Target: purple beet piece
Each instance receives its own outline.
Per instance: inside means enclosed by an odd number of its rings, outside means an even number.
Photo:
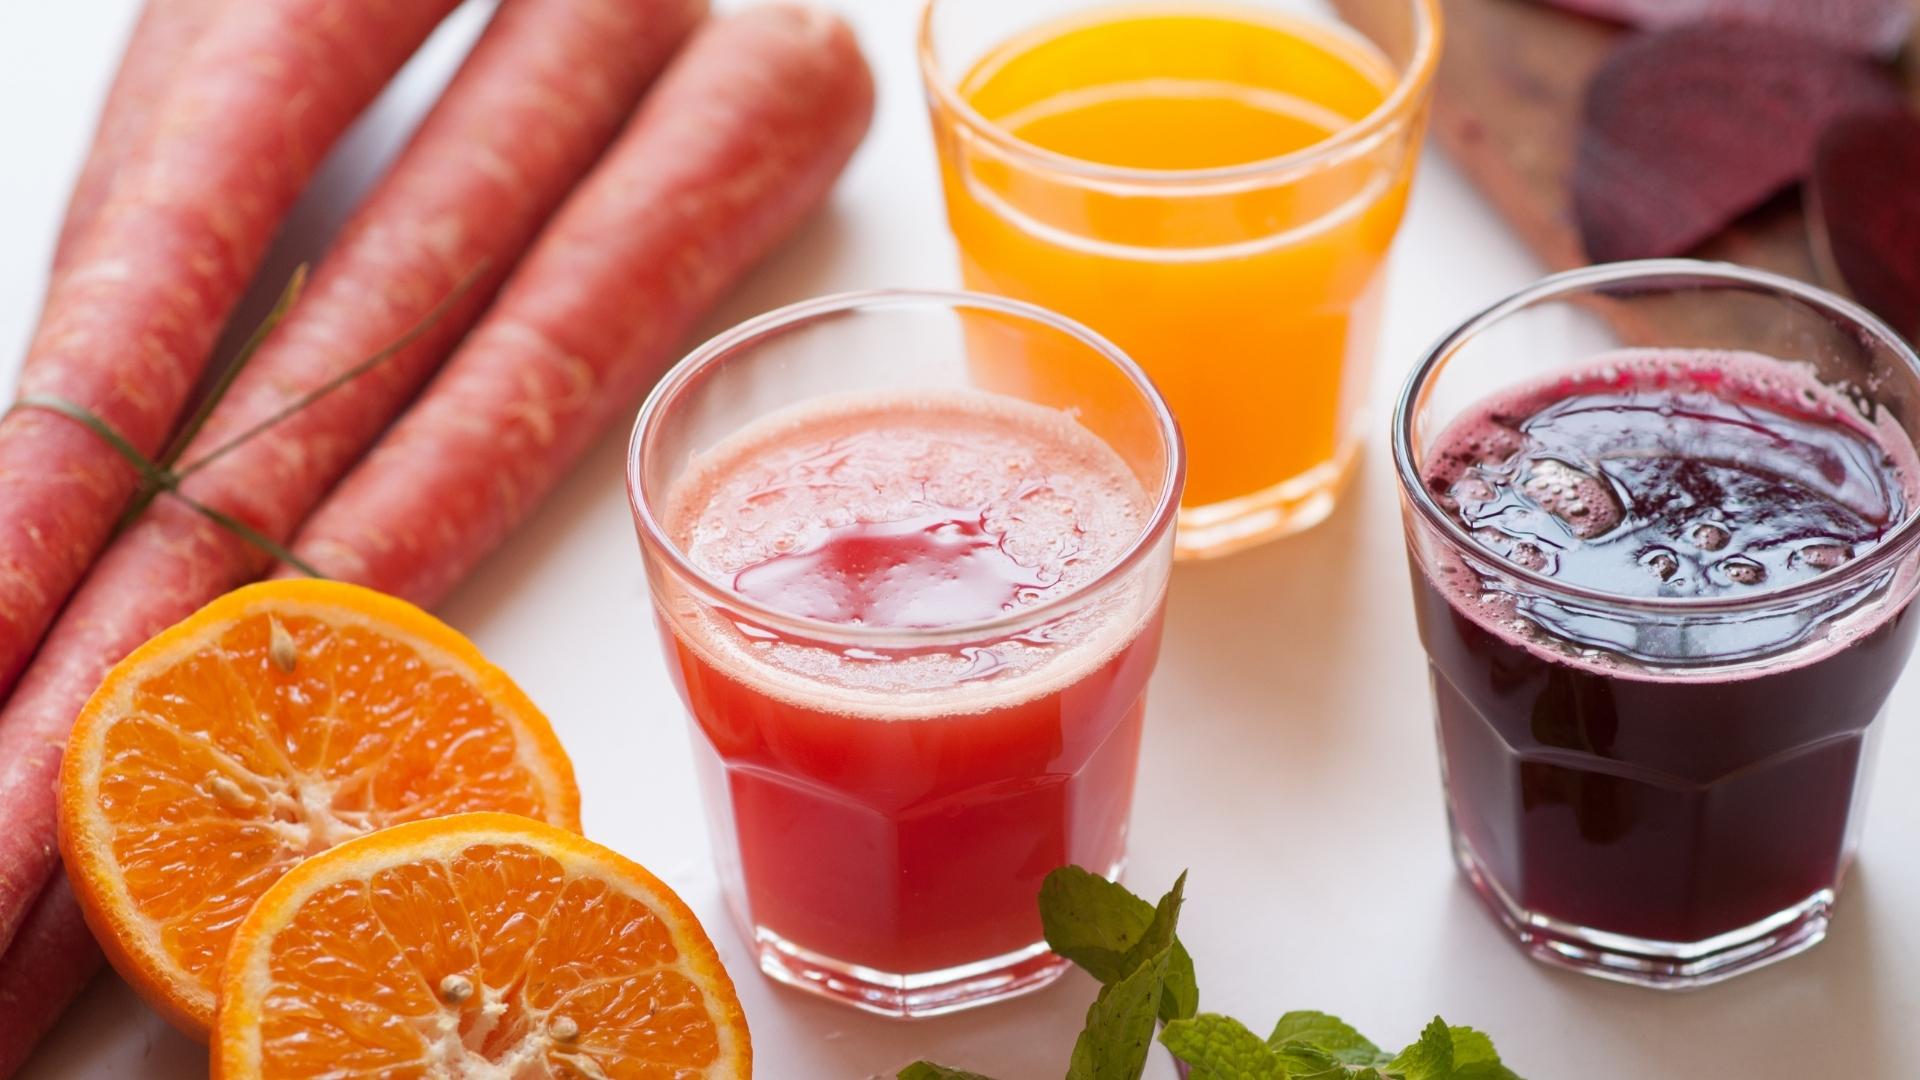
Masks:
[[[1627,37],[1604,62],[1588,87],[1573,173],[1574,210],[1589,257],[1598,262],[1683,254],[1806,176],[1820,131],[1842,115],[1897,106],[1903,99],[1888,74],[1864,60],[1811,40],[1753,26],[1693,24]]]
[[[1884,318],[1910,340],[1920,340],[1920,119],[1902,110],[1845,117],[1828,127],[1818,142],[1809,191],[1816,236],[1823,236],[1824,254],[1849,291],[1862,303]]]
[[[1662,29],[1703,20],[1735,21],[1760,25],[1799,35],[1810,35],[1850,51],[1885,57],[1897,52],[1911,34],[1916,10],[1911,0],[1545,0],[1556,7],[1641,28]]]

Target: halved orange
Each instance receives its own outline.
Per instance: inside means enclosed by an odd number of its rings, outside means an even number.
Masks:
[[[61,847],[81,907],[116,968],[144,998],[183,1031],[205,1040],[213,1017],[218,974],[232,932],[256,898],[299,860],[389,824],[469,810],[507,810],[578,830],[579,798],[570,763],[544,717],[519,689],[460,634],[410,604],[353,585],[288,579],[233,591],[145,644],[113,669],[78,718],[68,743],[61,780]]]
[[[237,931],[224,969],[213,1051],[213,1075],[222,1080],[286,1080],[311,1076],[565,1078],[620,1080],[743,1080],[751,1076],[751,1041],[734,988],[696,917],[672,891],[641,866],[578,835],[510,814],[470,813],[390,827],[307,860],[266,891]]]

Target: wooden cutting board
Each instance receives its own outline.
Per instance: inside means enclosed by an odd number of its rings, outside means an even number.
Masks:
[[[1623,30],[1615,25],[1564,12],[1529,0],[1441,0],[1447,21],[1445,49],[1437,80],[1432,131],[1442,147],[1544,261],[1557,271],[1588,264],[1573,214],[1569,177],[1585,86]],[[1690,254],[1767,269],[1833,286],[1819,275],[1797,192],[1788,192]],[[1907,85],[1916,87],[1909,62]]]

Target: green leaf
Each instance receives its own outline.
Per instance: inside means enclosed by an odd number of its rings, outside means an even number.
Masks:
[[[1051,949],[1079,966],[1105,985],[1123,978],[1171,942],[1169,969],[1160,1010],[1161,1019],[1170,1020],[1193,1016],[1200,1002],[1192,958],[1175,933],[1184,887],[1185,873],[1155,907],[1122,886],[1076,866],[1065,866],[1050,873],[1043,883],[1039,901],[1044,934]]]
[[[1198,988],[1192,960],[1175,934],[1180,911],[1184,901],[1184,886],[1187,874],[1183,871],[1153,910],[1153,916],[1141,939],[1132,946],[1122,963],[1130,970],[1161,950],[1171,950],[1168,969],[1163,985],[1158,1017],[1163,1022],[1188,1018],[1196,1013],[1198,1005]]]
[[[1164,1025],[1159,1040],[1195,1080],[1522,1080],[1502,1063],[1488,1035],[1468,1027],[1451,1027],[1437,1016],[1423,1030],[1418,1040],[1391,1058],[1344,1021],[1323,1012],[1299,1011],[1284,1014],[1265,1041],[1230,1016],[1197,1013],[1198,993],[1192,962],[1176,935],[1187,875],[1183,873],[1155,906],[1121,886],[1078,867],[1067,866],[1050,873],[1042,887],[1040,905],[1046,939],[1055,952],[1079,965],[1103,984],[1073,1049],[1067,1080],[1140,1080],[1151,1046],[1157,1017]],[[988,1080],[981,1075],[920,1061],[899,1072],[897,1080]]]
[[[1087,1013],[1086,1023],[1074,1047],[1066,1080],[1140,1080],[1151,1045],[1164,979],[1169,966],[1171,950],[1166,948],[1121,979],[1104,986]]]
[[[982,1074],[951,1068],[923,1060],[914,1063],[900,1070],[896,1080],[991,1080]]]
[[[1175,1057],[1192,1067],[1190,1080],[1292,1080],[1292,1076],[1273,1049],[1237,1020],[1217,1014],[1200,1014],[1188,1019],[1180,1019],[1167,1023],[1159,1039]]]
[[[1193,1017],[1198,1011],[1199,993],[1193,961],[1182,943],[1176,937],[1171,946],[1169,964],[1165,980],[1159,1015],[1163,1022]]]
[[[1051,950],[1081,967],[1105,985],[1126,977],[1139,964],[1127,965],[1127,958],[1134,945],[1144,937],[1155,917],[1155,908],[1120,885],[1076,866],[1064,866],[1050,873],[1043,882],[1039,903],[1044,934]]]
[[[1326,1051],[1343,1064],[1358,1066],[1385,1065],[1389,1059],[1378,1047],[1345,1022],[1329,1014],[1313,1011],[1293,1011],[1280,1018],[1267,1042],[1276,1047],[1289,1042],[1300,1042]]]
[[[1181,907],[1184,901],[1184,888],[1186,873],[1182,872],[1172,887],[1152,910],[1152,916],[1140,939],[1130,948],[1127,958],[1129,968],[1137,966],[1160,951],[1170,949],[1174,939]]]
[[[1452,1050],[1453,1069],[1449,1080],[1522,1080],[1514,1072],[1503,1064],[1488,1035],[1469,1027],[1455,1026],[1449,1028]]]
[[[1345,1080],[1349,1075],[1348,1067],[1332,1054],[1324,1050],[1299,1041],[1289,1041],[1272,1050],[1285,1068],[1291,1080]]]
[[[1451,1031],[1444,1021],[1437,1016],[1423,1031],[1419,1040],[1401,1051],[1387,1066],[1388,1071],[1407,1080],[1448,1080],[1453,1070],[1453,1043]]]

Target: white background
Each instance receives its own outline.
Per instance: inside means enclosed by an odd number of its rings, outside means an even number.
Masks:
[[[1898,692],[1864,847],[1829,941],[1803,957],[1707,991],[1671,997],[1544,969],[1511,948],[1456,877],[1447,855],[1423,664],[1415,634],[1380,408],[1361,476],[1338,515],[1315,532],[1230,560],[1178,569],[1141,765],[1129,874],[1137,891],[1158,894],[1183,867],[1192,870],[1182,934],[1197,959],[1205,1008],[1233,1013],[1261,1030],[1290,1007],[1336,1011],[1384,1045],[1407,1042],[1434,1013],[1493,1032],[1510,1065],[1531,1079],[1908,1077],[1920,1058],[1920,722],[1913,679]],[[624,431],[610,433],[540,512],[442,612],[509,670],[550,714],[578,766],[589,834],[645,863],[678,889],[707,922],[743,994],[763,1078],[876,1077],[922,1055],[1012,1080],[1060,1077],[1094,984],[1076,973],[1042,994],[958,1017],[908,1024],[875,1019],[771,985],[755,973],[722,910],[690,772],[685,728],[658,653],[620,477]],[[723,306],[707,329],[807,296],[852,288],[956,282],[911,47],[911,0],[830,0],[854,20],[880,76],[877,124],[828,211]],[[4,0],[0,19],[0,347],[18,356],[32,330],[52,238],[136,0]],[[1451,323],[1537,274],[1535,263],[1438,152],[1429,154],[1396,254],[1375,401],[1383,403],[1423,347]],[[190,1078],[204,1074],[204,1051],[170,1030],[109,974],[68,1015],[24,1076]],[[277,259],[275,280],[335,222],[457,58],[484,12],[467,9],[452,21],[336,157]],[[1173,1075],[1158,1054],[1147,1076]]]

